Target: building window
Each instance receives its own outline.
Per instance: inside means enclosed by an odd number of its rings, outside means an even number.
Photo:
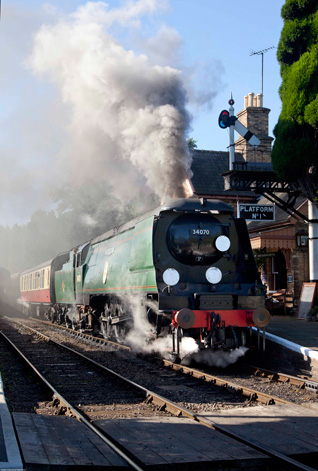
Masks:
[[[297,246],[300,247],[307,247],[308,245],[308,235],[298,234],[296,237],[297,242]]]

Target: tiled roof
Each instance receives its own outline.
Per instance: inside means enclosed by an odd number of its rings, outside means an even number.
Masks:
[[[193,159],[191,168],[193,175],[191,179],[194,191],[198,196],[205,196],[209,195],[214,196],[233,196],[237,195],[244,196],[251,196],[250,192],[224,191],[224,181],[222,174],[229,170],[229,152],[220,151],[192,150]],[[239,153],[235,153],[235,161],[244,161],[243,156]]]

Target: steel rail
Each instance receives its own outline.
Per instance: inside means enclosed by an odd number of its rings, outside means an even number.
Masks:
[[[292,404],[294,403],[258,391],[223,380],[215,376],[207,374],[196,369],[177,364],[171,361],[160,358],[157,359],[162,365],[201,380],[209,382],[218,387],[222,387],[234,392],[239,393],[253,401],[257,401],[266,405],[281,404]],[[305,388],[313,392],[318,390],[318,382],[281,373],[268,370],[250,365],[244,365],[256,371],[256,375],[259,371],[259,376],[265,376],[271,378],[272,380],[291,384],[297,386],[301,389]],[[39,319],[34,319],[44,324],[58,328],[65,331],[73,336],[77,338],[82,338],[93,342],[109,344],[119,349],[131,351],[130,347],[102,338],[95,337],[89,334],[83,333],[77,333],[73,330],[61,325],[55,324],[54,325],[50,322]],[[302,404],[303,407],[312,408],[309,404]]]
[[[234,384],[227,382],[208,374],[199,372],[199,371],[192,368],[178,365],[168,360],[162,360],[162,358],[158,358],[158,361],[162,362],[163,366],[170,367],[180,372],[184,369],[184,373],[192,376],[212,383],[220,387],[225,387],[236,392],[240,392],[252,400],[256,400],[267,405],[279,403],[283,403],[283,400],[265,394],[258,391],[254,392],[248,388],[243,388]],[[257,376],[262,376],[270,378],[271,380],[291,384],[297,386],[301,389],[305,388],[310,391],[318,391],[318,382],[311,380],[269,370],[252,365],[246,364],[245,366],[254,370]],[[45,321],[41,319],[30,318],[50,327],[63,330],[76,338],[84,339],[93,343],[109,345],[121,350],[131,351],[131,347],[117,342],[82,332],[78,332],[63,325],[55,324],[49,321]],[[176,365],[175,367],[171,365]]]
[[[251,365],[247,364],[245,366],[254,370],[256,376],[261,376],[270,378],[271,380],[280,382],[287,383],[297,386],[301,389],[307,389],[311,391],[318,391],[318,382],[307,378],[303,378],[287,374],[266,369]]]
[[[72,406],[54,387],[38,370],[18,348],[14,344],[1,330],[0,335],[34,372],[46,386],[53,394],[52,400],[58,399],[59,403],[66,408],[69,416],[74,417],[78,420],[83,423],[92,431],[97,435],[116,453],[134,469],[138,471],[144,471],[144,468],[141,467],[126,454],[114,443],[110,440],[101,432],[99,428],[95,426],[78,410],[76,406]],[[40,335],[50,342],[56,343],[50,339],[42,334]],[[39,334],[38,332],[31,328],[27,327],[28,328]],[[62,346],[61,343],[57,345]]]
[[[36,321],[49,326],[54,329],[57,328],[66,332],[70,334],[75,337],[80,338],[86,339],[92,342],[102,344],[109,345],[115,347],[115,348],[124,350],[131,351],[131,347],[102,337],[98,337],[82,332],[69,328],[65,325],[57,324],[50,321],[46,321],[41,319],[31,317],[28,319],[36,320]]]
[[[294,404],[289,401],[284,400],[271,395],[248,388],[228,381],[192,368],[188,367],[178,364],[176,364],[168,360],[162,360],[162,364],[167,367],[179,372],[184,373],[196,378],[204,381],[209,382],[217,386],[225,388],[239,393],[247,397],[251,400],[256,400],[267,405],[276,404]]]
[[[275,450],[258,444],[252,441],[247,440],[232,432],[226,427],[219,425],[211,419],[206,419],[205,417],[195,413],[181,406],[126,378],[114,371],[100,364],[80,353],[66,346],[52,340],[45,335],[28,326],[24,325],[18,321],[14,321],[32,331],[38,335],[62,348],[78,355],[90,363],[136,388],[137,390],[142,391],[146,394],[146,403],[152,403],[158,406],[159,409],[169,412],[178,417],[186,417],[192,419],[200,424],[215,430],[268,456],[276,459],[286,464],[287,463],[298,469],[305,471],[316,471],[315,469],[297,461]],[[95,428],[83,416],[84,422]],[[77,414],[80,414],[77,409],[71,406],[71,411],[75,410]],[[283,403],[292,404],[286,401]],[[33,365],[29,365],[34,369]],[[100,435],[102,439],[106,439]],[[138,469],[142,468],[134,468]]]

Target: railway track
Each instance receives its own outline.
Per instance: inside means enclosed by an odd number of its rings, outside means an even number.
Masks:
[[[299,403],[310,408],[310,404],[317,401],[318,383],[311,380],[259,368],[255,366],[242,364],[232,367],[231,374],[227,374],[228,369],[217,369],[217,375],[210,373],[211,369],[202,366],[199,368],[194,368],[184,365],[180,365],[166,359],[156,358],[152,356],[145,357],[152,362],[159,363],[170,370],[187,375],[191,377],[215,386],[242,396],[249,401],[255,401],[267,405],[276,404]],[[108,340],[96,337],[54,324],[52,328],[51,322],[36,320],[34,322],[47,326],[48,332],[53,328],[62,332],[66,332],[71,336],[77,339],[93,344],[104,346],[108,349],[115,350],[131,351],[130,347]],[[255,389],[255,382],[257,386]]]
[[[93,423],[100,416],[100,412],[105,413],[110,403],[138,405],[138,414],[142,414],[146,407],[148,416],[150,412],[149,404],[157,407],[151,407],[152,413],[157,416],[164,412],[177,416],[190,418],[203,425],[218,431],[278,460],[286,465],[293,466],[289,469],[301,469],[309,471],[313,469],[273,450],[243,439],[224,427],[216,424],[194,412],[124,377],[71,348],[53,341],[42,333],[15,321],[15,327],[10,323],[1,323],[2,336],[6,341],[23,359],[47,387],[52,391],[55,404],[59,403],[60,411],[83,422],[103,439],[135,469],[142,469],[137,461],[128,456],[105,436]],[[110,395],[105,402],[105,390]],[[136,411],[134,406],[134,416],[136,416]]]

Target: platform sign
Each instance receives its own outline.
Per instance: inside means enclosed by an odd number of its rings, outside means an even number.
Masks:
[[[271,204],[262,205],[258,204],[242,204],[238,203],[238,217],[243,218],[247,220],[260,221],[275,221],[275,205]]]

